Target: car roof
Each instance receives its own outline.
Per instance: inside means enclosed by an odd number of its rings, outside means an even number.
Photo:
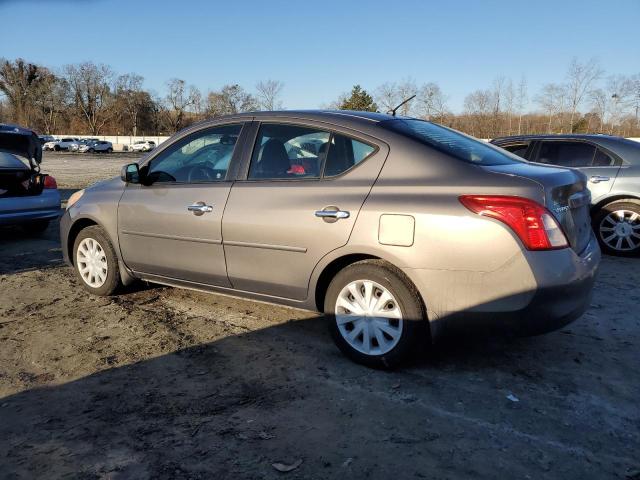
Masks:
[[[314,120],[354,127],[358,125],[366,125],[370,126],[379,122],[396,118],[404,118],[402,117],[394,117],[390,115],[377,112],[371,112],[344,110],[294,110],[270,111],[246,112],[208,119],[201,123],[206,123],[213,120],[218,121],[223,121],[226,119],[241,119],[243,118],[259,120],[266,117],[271,118],[275,117],[294,118],[302,120]]]

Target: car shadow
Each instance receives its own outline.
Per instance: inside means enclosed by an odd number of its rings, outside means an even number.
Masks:
[[[282,478],[272,463],[300,464],[287,478],[393,478],[400,468],[408,478],[465,477],[472,470],[475,478],[504,478],[515,470],[536,474],[551,462],[565,478],[588,478],[592,462],[621,463],[638,444],[620,431],[609,432],[609,440],[600,446],[598,461],[586,455],[600,434],[601,406],[583,405],[578,413],[568,397],[567,377],[554,375],[547,370],[576,370],[570,337],[560,333],[524,340],[485,339],[445,345],[402,369],[390,372],[367,369],[348,361],[331,345],[323,316],[302,319],[292,316],[288,322],[240,334],[223,333],[215,341],[191,345],[163,355],[129,359],[107,343],[100,348],[104,361],[85,377],[57,385],[54,376],[24,375],[28,389],[0,399],[0,478]],[[512,391],[525,393],[531,403],[542,402],[543,414],[521,407]],[[146,309],[148,322],[167,323],[167,312]],[[173,319],[172,327],[179,338],[190,339],[185,324]],[[225,318],[208,320],[210,328],[224,327]]]

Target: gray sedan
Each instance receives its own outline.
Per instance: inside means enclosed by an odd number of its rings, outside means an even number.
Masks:
[[[32,131],[14,126],[0,125],[0,226],[9,225],[21,225],[25,230],[35,233],[42,231],[46,228],[51,220],[56,219],[60,214],[60,197],[55,179],[51,176],[40,173],[40,167],[42,152],[39,139]]]
[[[177,134],[138,162],[124,166],[121,177],[105,181],[72,195],[61,221],[62,251],[84,287],[93,294],[108,295],[137,279],[168,285],[231,294],[325,312],[336,345],[355,361],[378,367],[394,366],[417,348],[450,332],[497,329],[522,334],[536,334],[556,329],[578,318],[588,306],[601,253],[590,226],[588,193],[585,176],[574,170],[532,165],[503,150],[426,121],[365,112],[291,111],[242,114],[199,123]]]

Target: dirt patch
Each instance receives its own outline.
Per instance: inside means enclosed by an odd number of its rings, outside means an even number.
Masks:
[[[313,313],[232,298],[136,284],[116,297],[99,298],[86,295],[70,269],[62,265],[57,228],[54,224],[41,238],[28,238],[17,229],[0,230],[0,478],[372,478],[513,478],[612,479],[635,475],[640,469],[640,374],[639,259],[604,258],[591,309],[582,318],[561,331],[539,337],[508,341],[498,339],[450,342],[398,372],[373,371],[351,363],[335,349],[321,319]],[[84,186],[93,173],[84,173],[84,163],[64,164],[69,155],[55,155],[42,165],[70,190]],[[101,167],[115,175],[128,159],[109,158]],[[302,463],[288,474],[277,471],[271,464],[295,465],[301,459]],[[86,162],[102,162],[106,156],[95,156]]]

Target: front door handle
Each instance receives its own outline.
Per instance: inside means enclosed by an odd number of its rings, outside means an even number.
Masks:
[[[187,210],[193,212],[194,215],[199,216],[203,215],[204,213],[208,213],[213,211],[213,206],[209,205],[207,205],[203,202],[197,202],[187,207]]]
[[[610,177],[606,176],[595,175],[590,177],[590,181],[591,183],[595,183],[606,182],[610,180]]]
[[[336,207],[327,207],[322,210],[315,211],[315,216],[321,218],[330,223],[337,221],[339,219],[345,219],[350,217],[350,212],[341,210]]]

